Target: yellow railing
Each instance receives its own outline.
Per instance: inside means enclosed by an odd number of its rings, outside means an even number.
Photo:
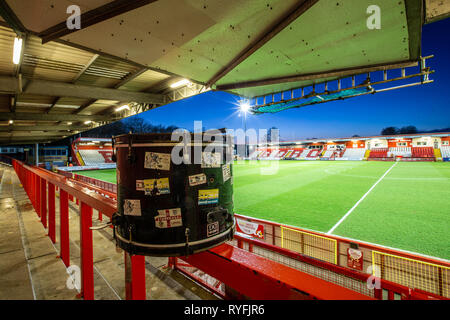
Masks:
[[[81,166],[84,166],[85,165],[80,153],[77,151],[76,154],[76,156]]]
[[[442,161],[442,155],[440,149],[434,149],[434,154],[437,161]]]
[[[450,268],[435,264],[403,257],[391,254],[376,251],[372,251],[372,262],[374,275],[378,275],[382,279],[390,281],[412,288],[418,289],[449,298],[450,298]]]
[[[314,234],[281,226],[281,247],[302,254],[331,263],[338,264],[338,255],[337,240],[332,239]]]

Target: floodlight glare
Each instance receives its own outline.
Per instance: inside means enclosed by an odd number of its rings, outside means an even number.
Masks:
[[[10,119],[9,124],[13,124],[14,122],[15,121],[11,120]]]
[[[13,61],[14,64],[17,65],[20,63],[22,48],[22,46],[23,40],[19,38],[15,38],[14,43]]]
[[[185,79],[184,79],[182,80],[181,80],[172,84],[172,85],[169,86],[174,89],[187,85],[191,83],[189,80]]]
[[[87,124],[85,125],[90,124],[93,122],[91,121],[85,121],[84,124]]]
[[[240,106],[240,110],[245,113],[247,113],[248,112],[250,108],[250,104],[247,102],[243,103],[241,103]]]

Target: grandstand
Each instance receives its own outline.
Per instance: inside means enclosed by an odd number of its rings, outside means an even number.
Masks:
[[[72,157],[73,161],[76,166],[97,166],[103,164],[113,163],[112,158],[113,151],[112,148],[112,144],[110,139],[86,138],[77,138],[72,144]]]
[[[339,138],[332,141],[326,140],[301,140],[297,141],[281,142],[278,149],[255,145],[251,146],[255,150],[248,159],[271,160],[338,160],[359,161],[363,160],[380,161],[450,161],[450,133],[429,133],[427,134],[417,134],[386,136],[375,136],[352,138]]]

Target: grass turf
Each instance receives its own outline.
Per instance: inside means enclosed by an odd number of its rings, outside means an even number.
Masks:
[[[391,162],[341,161],[239,161],[233,166],[234,176],[234,196],[235,212],[241,214],[324,232],[328,232],[355,204],[394,163]],[[450,226],[450,164],[439,162],[401,162],[396,165],[359,205],[335,230],[334,234],[443,258],[450,259],[450,244],[448,231]],[[100,170],[79,172],[84,175],[109,182],[115,182],[115,170]]]
[[[116,184],[115,183],[117,182],[116,177],[116,169],[106,169],[102,170],[93,170],[79,171],[75,172],[76,174],[93,178],[96,179]]]

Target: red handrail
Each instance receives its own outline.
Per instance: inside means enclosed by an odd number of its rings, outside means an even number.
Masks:
[[[54,198],[53,188],[58,186],[60,193],[61,231],[61,257],[66,265],[69,266],[68,243],[68,225],[65,221],[68,211],[68,195],[77,198],[80,202],[81,236],[82,242],[81,253],[83,257],[82,262],[82,269],[84,273],[83,280],[83,294],[86,299],[93,298],[92,230],[89,229],[92,222],[92,212],[93,208],[111,218],[117,209],[117,201],[113,199],[116,195],[95,186],[72,180],[41,168],[28,166],[16,160],[12,160],[13,166],[28,195],[45,226],[47,216],[46,195],[48,182],[49,198],[49,235],[53,241],[51,228],[54,227],[54,217],[51,213],[53,207],[51,198]],[[241,241],[247,241],[253,245],[262,247],[278,254],[285,255],[334,272],[363,281],[368,279],[369,275],[321,261],[275,246],[257,240],[244,238],[237,235],[236,240]],[[382,281],[383,289],[401,294],[410,298],[427,298],[431,297],[442,298],[419,290],[411,290],[398,284]],[[141,270],[131,278],[135,281],[145,281],[145,272],[140,264],[144,263],[144,259],[131,259],[131,270]],[[131,298],[145,297],[145,286],[136,283],[134,287],[129,282],[126,288],[135,288],[126,295]],[[383,252],[392,253],[416,259],[419,257],[404,252],[388,249],[371,244],[361,243],[367,247]],[[275,226],[282,226],[274,222],[237,215],[236,217]],[[327,235],[331,238],[345,243],[356,242],[349,239]],[[289,227],[313,234],[324,236],[324,234],[295,227]],[[429,258],[424,258],[435,263],[447,265],[447,263]],[[257,259],[255,255],[247,255],[247,259]],[[199,263],[196,259],[192,258],[188,261]],[[209,268],[205,265],[200,264],[201,269]],[[377,292],[376,296],[379,300],[381,295]],[[139,264],[133,267],[133,263]]]

